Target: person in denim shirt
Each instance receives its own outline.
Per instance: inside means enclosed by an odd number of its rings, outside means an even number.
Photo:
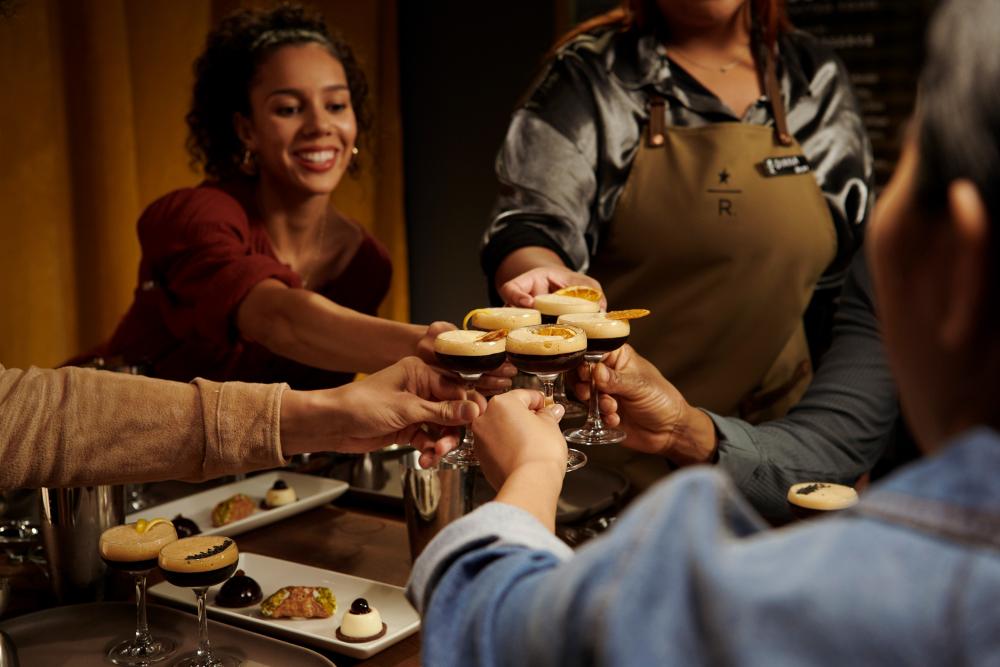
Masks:
[[[417,560],[407,593],[424,616],[423,663],[436,666],[464,665],[870,664],[875,665],[1000,664],[1000,374],[1000,64],[994,49],[1000,6],[995,0],[952,0],[943,4],[932,25],[917,112],[894,178],[880,200],[869,233],[868,250],[890,364],[898,383],[902,409],[926,457],[872,487],[857,506],[835,516],[770,531],[723,474],[711,468],[693,468],[655,486],[622,517],[613,529],[574,553],[551,535],[567,451],[556,424],[562,408],[545,408],[539,394],[520,390],[495,398],[474,425],[483,472],[498,491],[497,499],[446,528]]]

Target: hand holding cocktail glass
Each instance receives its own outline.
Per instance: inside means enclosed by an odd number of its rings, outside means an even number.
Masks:
[[[442,331],[434,341],[434,348],[438,364],[458,374],[465,383],[467,392],[472,392],[483,373],[497,369],[506,361],[505,339],[508,332],[504,329],[485,333],[478,330],[463,330]],[[464,467],[479,465],[474,450],[474,438],[471,428],[466,427],[460,446],[442,457],[443,462],[451,466]]]
[[[508,334],[506,346],[508,358],[520,371],[536,375],[541,381],[546,404],[554,404],[554,383],[560,374],[573,369],[581,362],[587,346],[587,338],[582,329],[569,325],[550,325],[545,324],[516,329]],[[567,471],[575,470],[586,464],[587,458],[582,452],[570,448],[567,459]]]
[[[630,320],[649,315],[649,310],[614,311],[610,313],[579,313],[562,315],[559,319],[559,324],[569,324],[580,327],[587,334],[587,349],[584,356],[590,372],[589,410],[586,422],[583,427],[563,431],[568,442],[590,446],[616,444],[626,439],[626,433],[622,430],[607,426],[602,421],[599,406],[599,395],[596,389],[594,369],[596,365],[609,353],[622,347],[626,342],[630,333]]]

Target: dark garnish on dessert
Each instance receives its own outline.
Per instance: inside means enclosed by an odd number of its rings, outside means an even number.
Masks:
[[[288,488],[287,484],[283,479],[278,479],[273,484],[272,488],[276,490],[283,490]]]
[[[200,527],[191,519],[184,517],[180,513],[171,520],[177,533],[178,538],[190,537],[201,533]]]
[[[350,609],[350,613],[355,614],[363,614],[370,613],[370,608],[367,600],[363,598],[358,598],[353,601]]]
[[[227,607],[243,607],[258,603],[262,600],[263,596],[261,588],[255,580],[245,575],[244,571],[240,569],[221,587],[215,598],[215,603],[220,606]]]
[[[225,539],[223,542],[204,551],[185,556],[185,560],[190,561],[204,559],[221,553],[230,547],[234,542],[230,539]]]
[[[823,488],[831,486],[827,484],[814,483],[804,487],[795,492],[799,495],[808,495],[813,493]]]

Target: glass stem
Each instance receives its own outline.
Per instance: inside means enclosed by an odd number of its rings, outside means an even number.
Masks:
[[[150,643],[151,639],[148,627],[147,616],[146,587],[147,581],[147,573],[143,572],[134,574],[134,579],[137,608],[135,642],[136,646]]]
[[[599,397],[596,382],[596,376],[595,374],[597,362],[588,359],[587,361],[590,374],[590,391],[589,410],[586,427],[590,432],[596,432],[603,431],[604,427],[599,408]]]
[[[197,597],[198,620],[199,626],[199,642],[197,653],[199,660],[199,664],[207,665],[211,664],[211,652],[208,636],[206,602],[208,587],[201,587],[193,590]]]
[[[545,378],[541,378],[544,398],[544,406],[548,407],[555,403],[554,394],[554,378],[550,377]]]
[[[466,424],[463,428],[463,436],[460,448],[471,452],[474,448],[474,435],[470,424]],[[465,378],[466,384],[466,391],[467,395],[474,390],[478,381],[478,377],[475,379]]]

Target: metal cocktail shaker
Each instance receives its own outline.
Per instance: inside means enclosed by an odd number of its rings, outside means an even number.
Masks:
[[[102,586],[105,567],[99,553],[99,537],[105,529],[123,523],[125,515],[125,490],[123,486],[100,485],[68,488],[44,488],[40,489],[41,509],[41,529],[53,591],[59,603],[94,601],[102,598]]]
[[[434,536],[448,524],[466,514],[496,495],[485,481],[478,467],[463,468],[459,467],[450,468],[443,466],[431,469],[424,469],[419,466],[420,451],[410,451],[403,458],[404,468],[402,478],[404,509],[407,525],[411,557],[414,561]]]

